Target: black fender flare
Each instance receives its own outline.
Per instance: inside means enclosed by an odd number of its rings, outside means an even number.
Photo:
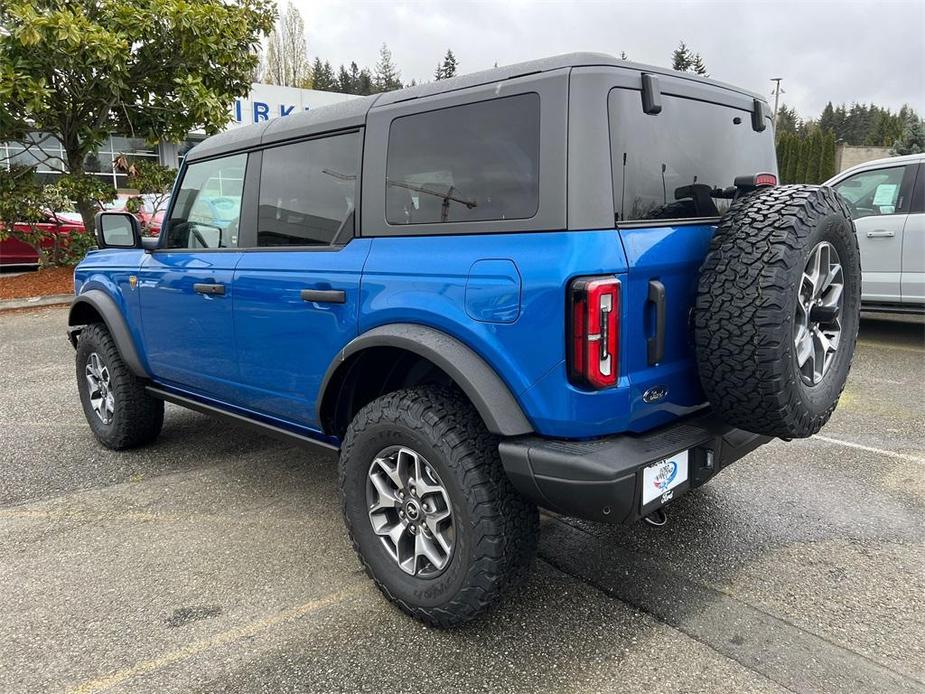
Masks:
[[[76,297],[71,304],[68,320],[69,334],[72,343],[76,348],[75,332],[73,328],[88,324],[82,317],[81,305],[88,305],[101,317],[116,344],[120,354],[128,367],[135,375],[144,378],[151,377],[140,358],[133,338],[122,313],[113,298],[103,290],[97,289],[89,289]]]
[[[406,350],[427,359],[446,373],[460,388],[470,400],[491,432],[505,437],[533,433],[533,428],[509,388],[485,360],[459,340],[443,332],[423,325],[399,323],[379,326],[360,335],[347,344],[329,366],[322,381],[316,404],[316,414],[321,422],[322,408],[329,385],[338,369],[353,355],[372,347],[394,347]]]

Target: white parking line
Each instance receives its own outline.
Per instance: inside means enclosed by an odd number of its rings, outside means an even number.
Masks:
[[[816,434],[813,438],[829,443],[866,451],[889,457],[913,462],[925,465],[925,459],[912,455],[883,449],[821,435]]]

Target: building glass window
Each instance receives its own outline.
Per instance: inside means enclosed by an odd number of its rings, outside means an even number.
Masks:
[[[0,152],[3,157],[3,167],[8,168],[12,165],[35,166],[39,182],[52,183],[63,173],[67,171],[65,154],[60,142],[44,133],[31,133],[24,142],[10,142],[4,143]],[[84,167],[86,172],[103,178],[120,192],[130,190],[127,176],[115,170],[114,161],[119,155],[124,155],[130,163],[140,161],[158,161],[157,145],[147,145],[143,139],[118,136],[114,135],[106,138],[98,149],[86,155],[84,162]]]

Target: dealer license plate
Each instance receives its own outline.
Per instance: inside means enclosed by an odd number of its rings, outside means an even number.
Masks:
[[[675,455],[646,467],[643,471],[642,507],[646,506],[658,498],[663,497],[663,502],[671,498],[663,496],[688,480],[688,451],[683,451]]]

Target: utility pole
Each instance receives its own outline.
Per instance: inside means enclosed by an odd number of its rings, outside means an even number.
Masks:
[[[776,120],[778,115],[779,99],[781,93],[784,93],[780,86],[780,84],[783,78],[771,78],[771,82],[775,82],[775,87],[773,92],[775,97],[774,108],[772,119],[772,126],[776,128]]]

